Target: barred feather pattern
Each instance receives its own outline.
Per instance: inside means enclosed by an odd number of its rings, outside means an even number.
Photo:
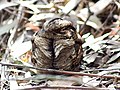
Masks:
[[[47,68],[63,70],[70,71],[79,71],[80,63],[80,62],[82,58],[83,51],[82,50],[81,44],[75,41],[76,33],[72,28],[66,28],[64,27],[73,27],[70,21],[67,22],[67,20],[60,19],[56,19],[49,22],[50,25],[47,25],[47,27],[44,27],[48,30],[40,30],[35,36],[32,42],[33,45],[32,50],[32,61],[35,66],[42,68]],[[71,34],[67,36],[67,33]],[[64,28],[66,29],[64,31],[63,28]],[[54,23],[54,24],[51,23],[55,22]],[[65,25],[62,25],[63,23]],[[59,31],[59,32],[57,31],[58,29]],[[60,32],[62,31],[63,33]],[[61,22],[62,24],[60,24]],[[53,24],[53,28],[52,26]],[[51,27],[48,27],[49,26]],[[52,32],[53,31],[55,32]]]

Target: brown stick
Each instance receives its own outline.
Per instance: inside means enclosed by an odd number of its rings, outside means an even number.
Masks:
[[[56,90],[56,89],[60,90],[58,89],[63,90],[61,89],[65,90],[72,89],[77,90],[75,89],[82,90],[110,90],[110,88],[95,88],[97,87],[93,88],[91,87],[87,87],[73,86],[35,86],[27,87],[29,86],[26,87],[24,86],[16,90],[29,90],[33,89],[31,90],[36,89],[42,89],[40,88],[45,89],[51,89],[49,90],[55,89]]]
[[[94,77],[107,78],[113,79],[116,78],[119,80],[120,80],[120,76],[106,75],[90,74],[88,73],[75,72],[69,71],[63,71],[51,69],[40,68],[28,66],[21,65],[15,64],[14,64],[0,63],[1,65],[6,66],[12,66],[22,68],[29,68],[38,70],[43,71],[44,71],[49,74],[51,73],[58,74],[71,75],[85,76]]]

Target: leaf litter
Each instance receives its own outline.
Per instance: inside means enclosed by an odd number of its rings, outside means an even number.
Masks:
[[[59,89],[63,90],[70,89],[75,90],[79,89],[92,90],[100,90],[98,89],[107,90],[111,90],[120,89],[120,69],[119,65],[120,57],[120,1],[118,0],[30,0],[32,1],[26,0],[22,1],[18,0],[2,0],[0,4],[0,43],[0,56],[1,64],[0,62],[1,68],[0,67],[1,75],[1,90],[39,90],[39,88],[43,89],[43,90],[47,89],[54,90]],[[73,72],[67,71],[67,72],[48,69],[38,69],[39,70],[45,70],[49,73],[43,74],[38,75],[36,72],[37,68],[34,67],[31,62],[31,56],[32,52],[31,51],[32,47],[31,46],[31,42],[32,38],[37,31],[42,29],[43,25],[45,21],[53,17],[58,17],[67,18],[71,20],[75,26],[79,35],[81,35],[83,42],[82,47],[84,52],[83,55],[83,59],[80,66],[81,70],[80,72]],[[56,72],[56,75],[50,73]]]

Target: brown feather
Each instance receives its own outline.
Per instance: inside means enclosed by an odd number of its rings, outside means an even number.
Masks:
[[[33,42],[32,57],[32,61],[35,66],[42,68],[48,68],[64,70],[73,71],[79,71],[80,64],[81,58],[82,60],[82,55],[83,53],[81,43],[76,42],[77,38],[76,31],[71,22],[69,21],[58,18],[54,19],[50,21],[47,21],[44,25],[44,29],[39,31],[34,38]]]

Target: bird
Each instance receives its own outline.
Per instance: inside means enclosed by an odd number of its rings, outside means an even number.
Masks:
[[[71,21],[65,19],[59,18],[54,18],[45,22],[42,29],[37,32],[34,36],[32,40],[32,56],[31,60],[34,66],[38,67],[39,68],[54,69],[58,70],[73,71],[79,71],[80,65],[81,59],[82,61],[83,53],[82,46],[82,42],[81,38],[78,38],[77,32]]]

